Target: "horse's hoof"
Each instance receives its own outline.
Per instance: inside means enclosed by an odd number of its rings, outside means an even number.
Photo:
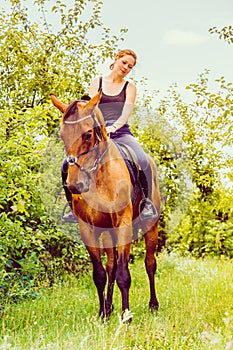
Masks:
[[[99,316],[102,322],[104,323],[108,322],[109,318],[109,315],[105,314],[107,313],[101,312],[103,313],[99,313]]]
[[[105,312],[105,319],[108,319],[113,311],[114,310],[114,306],[112,305],[108,306],[110,307],[106,307]]]
[[[123,311],[122,314],[121,318],[123,323],[130,324],[132,321],[132,312],[131,314],[130,310],[127,309]]]
[[[150,302],[149,305],[150,311],[153,313],[157,313],[159,308],[159,306],[158,302]]]
[[[112,304],[110,307],[106,307],[104,311],[101,310],[99,313],[99,317],[101,318],[103,322],[107,322],[109,320],[110,316],[114,309],[114,307]]]
[[[112,305],[106,309],[106,315],[108,316],[112,315],[111,314],[114,310],[114,306]]]

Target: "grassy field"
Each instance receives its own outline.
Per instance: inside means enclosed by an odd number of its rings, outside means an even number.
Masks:
[[[216,260],[196,260],[189,258],[183,258],[173,255],[162,254],[158,256],[157,287],[157,293],[160,304],[158,315],[151,314],[148,308],[149,291],[147,278],[142,260],[137,260],[130,266],[132,278],[132,283],[130,294],[131,313],[133,320],[130,325],[120,319],[120,306],[121,302],[119,290],[115,287],[114,300],[114,311],[109,321],[103,324],[97,316],[98,310],[98,303],[96,291],[92,281],[91,272],[78,281],[73,278],[61,285],[57,284],[51,288],[41,290],[39,297],[32,301],[26,301],[17,305],[7,305],[0,321],[0,349],[29,350],[44,349],[63,350],[116,350],[167,349],[208,350],[212,349],[223,350],[233,350],[233,262]]]

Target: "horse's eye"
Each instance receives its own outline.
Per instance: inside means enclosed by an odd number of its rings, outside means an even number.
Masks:
[[[92,131],[89,131],[83,135],[83,141],[85,142],[86,141],[90,141],[90,140],[92,136]]]

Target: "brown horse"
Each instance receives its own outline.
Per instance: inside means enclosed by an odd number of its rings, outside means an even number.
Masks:
[[[147,220],[140,222],[139,212],[140,192],[136,196],[136,200],[132,201],[132,194],[133,188],[130,174],[121,153],[116,145],[107,135],[103,117],[98,106],[101,95],[101,91],[87,102],[81,100],[68,104],[60,102],[55,95],[51,95],[52,102],[63,114],[61,121],[61,137],[64,143],[68,164],[68,170],[67,185],[72,194],[72,208],[78,219],[81,237],[89,253],[93,266],[93,277],[98,293],[100,305],[99,316],[108,317],[112,310],[112,302],[114,283],[115,279],[122,295],[122,315],[129,307],[129,290],[131,282],[129,267],[130,249],[132,240],[133,226],[141,229],[144,235],[146,248],[145,264],[150,286],[150,298],[149,305],[151,310],[158,310],[158,303],[155,290],[155,280],[156,264],[155,253],[158,242],[158,222],[159,218]],[[153,161],[149,156],[149,161],[152,169],[153,181],[152,200],[159,214],[160,200],[156,167]],[[106,271],[103,266],[100,255],[103,250],[107,254]],[[105,292],[106,282],[108,287],[106,297]]]

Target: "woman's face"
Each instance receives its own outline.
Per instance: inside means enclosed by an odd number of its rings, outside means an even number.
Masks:
[[[114,66],[114,68],[112,69],[116,70],[117,73],[123,76],[125,76],[131,71],[135,64],[136,63],[134,57],[131,55],[124,55],[123,57],[117,58],[116,56]]]

